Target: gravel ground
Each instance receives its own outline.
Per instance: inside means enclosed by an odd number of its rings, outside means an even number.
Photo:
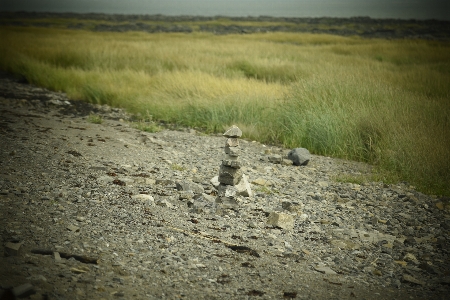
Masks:
[[[243,167],[254,193],[253,197],[239,197],[233,203],[216,203],[217,190],[211,179],[217,176],[224,151],[225,137],[205,135],[192,129],[166,130],[156,133],[145,133],[129,126],[129,115],[119,109],[68,100],[64,94],[52,92],[20,82],[3,74],[0,79],[0,243],[0,299],[28,298],[33,299],[367,299],[444,299],[448,296],[450,280],[449,263],[449,199],[432,197],[419,193],[406,183],[391,186],[376,182],[360,185],[333,181],[335,175],[368,173],[371,168],[363,164],[313,155],[307,166],[270,162],[286,156],[289,150],[241,140],[241,156]],[[267,222],[269,214],[283,216],[294,223],[271,225]],[[103,121],[100,125],[89,122],[88,113],[101,114]]]

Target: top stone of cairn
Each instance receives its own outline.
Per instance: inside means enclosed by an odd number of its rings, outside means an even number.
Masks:
[[[222,134],[226,137],[231,138],[237,138],[242,136],[242,132],[236,125],[232,125],[229,129],[228,128],[224,134]]]

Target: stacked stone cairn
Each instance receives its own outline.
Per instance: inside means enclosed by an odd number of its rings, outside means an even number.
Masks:
[[[239,139],[242,135],[242,131],[236,126],[234,125],[226,131],[223,135],[227,138],[225,145],[225,156],[222,162],[219,172],[219,182],[226,185],[236,185],[242,178],[243,172],[241,168],[241,162],[239,159],[240,150],[239,143]]]
[[[242,163],[239,159],[240,150],[239,143],[239,139],[242,135],[242,131],[237,126],[233,125],[223,134],[227,139],[225,145],[225,156],[220,167],[218,179],[219,184],[218,189],[218,197],[216,202],[226,204],[233,206],[237,205],[237,197],[239,196],[252,197],[252,193],[250,185],[248,182],[247,177],[243,172]]]

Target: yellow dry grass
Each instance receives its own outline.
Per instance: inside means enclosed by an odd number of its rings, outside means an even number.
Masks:
[[[71,98],[128,108],[132,112],[150,113],[155,118],[190,126],[200,127],[207,131],[221,131],[225,127],[234,123],[243,127],[245,137],[271,143],[279,143],[289,147],[306,147],[315,153],[365,161],[375,164],[386,174],[386,178],[401,178],[419,186],[425,192],[450,195],[450,47],[449,43],[417,40],[398,40],[394,41],[325,35],[286,33],[273,33],[217,36],[205,33],[180,34],[176,33],[147,34],[142,32],[108,33],[56,29],[0,27],[0,68],[24,76],[31,82],[55,90],[65,91]]]

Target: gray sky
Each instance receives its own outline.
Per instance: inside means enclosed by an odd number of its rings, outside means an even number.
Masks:
[[[92,12],[103,13],[132,14],[194,15],[212,16],[216,15],[235,16],[258,16],[262,15],[292,17],[321,17],[325,16],[336,17],[367,16],[374,18],[390,18],[441,19],[450,20],[450,0],[0,0],[0,11],[20,11],[76,12],[83,13]]]

